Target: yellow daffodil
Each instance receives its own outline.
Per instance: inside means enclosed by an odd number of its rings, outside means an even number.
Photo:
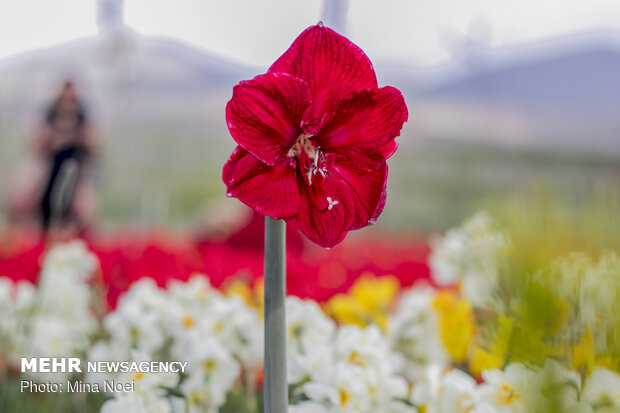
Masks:
[[[465,362],[468,354],[468,349],[474,333],[474,320],[472,307],[469,302],[458,296],[454,291],[446,290],[438,293],[433,302],[433,308],[437,313],[441,340],[449,355],[457,362]]]
[[[372,323],[378,325],[384,332],[387,328],[388,312],[398,293],[400,286],[399,282],[395,277],[391,276],[376,277],[369,273],[364,273],[356,282],[346,294],[339,294],[330,299],[326,305],[326,310],[334,319],[340,323],[357,325],[362,327]]]

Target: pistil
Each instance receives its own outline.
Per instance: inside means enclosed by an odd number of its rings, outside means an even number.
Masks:
[[[295,144],[289,149],[288,156],[294,159],[297,159],[297,163],[305,174],[309,185],[312,185],[313,178],[318,173],[324,178],[332,175],[329,172],[325,167],[325,157],[320,147],[315,147],[310,138],[314,136],[308,133],[305,133],[300,135]]]

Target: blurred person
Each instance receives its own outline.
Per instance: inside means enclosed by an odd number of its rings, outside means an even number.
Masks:
[[[94,187],[94,163],[98,140],[89,121],[84,105],[79,97],[73,82],[67,81],[63,85],[59,94],[49,107],[31,145],[32,159],[25,163],[9,193],[9,219],[12,224],[22,224],[30,222],[36,217],[44,233],[49,233],[52,229],[57,233],[74,235],[84,232],[93,226],[96,213],[96,207]]]

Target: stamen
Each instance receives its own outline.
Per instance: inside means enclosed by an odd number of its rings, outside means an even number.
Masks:
[[[311,140],[314,136],[309,133],[300,134],[294,145],[289,149],[288,154],[292,162],[291,166],[295,167],[295,164],[303,168],[307,168],[306,174],[309,185],[312,185],[312,178],[319,173],[324,178],[332,176],[324,166],[325,162],[325,156],[320,147],[315,147]],[[301,156],[302,148],[310,162],[309,166],[307,166],[306,160],[301,161],[296,159]]]
[[[297,143],[292,147],[290,148],[288,152],[288,156],[292,158],[296,157],[298,153],[298,143]]]
[[[335,205],[339,204],[339,202],[338,200],[334,200],[330,197],[327,197],[327,200],[329,204],[328,206],[328,210],[331,210]]]

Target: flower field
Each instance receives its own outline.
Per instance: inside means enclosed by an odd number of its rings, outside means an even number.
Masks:
[[[620,412],[620,316],[616,309],[620,291],[620,256],[611,250],[571,252],[559,247],[559,230],[548,244],[542,235],[534,247],[522,226],[508,226],[486,213],[478,213],[456,228],[431,239],[429,248],[418,241],[354,239],[329,251],[315,250],[291,236],[288,253],[287,358],[290,412],[429,412]],[[2,372],[0,400],[1,411],[186,412],[261,412],[263,347],[261,251],[235,244],[234,237],[225,242],[195,244],[161,237],[128,241],[74,241],[45,247],[24,239],[13,250],[13,259],[2,260],[5,277],[0,278],[0,333]],[[185,372],[55,373],[19,373],[19,357],[79,357],[85,361],[186,362]],[[118,383],[136,383],[132,393],[19,393],[20,380],[39,382],[78,380],[93,385],[112,380]]]
[[[109,306],[114,307],[120,294],[134,282],[144,277],[152,278],[161,288],[171,279],[187,280],[193,272],[208,274],[210,283],[217,288],[227,288],[233,279],[253,285],[263,277],[263,238],[264,218],[256,213],[248,224],[223,240],[197,239],[161,233],[141,233],[121,232],[103,237],[88,238],[84,240],[99,262],[101,279],[105,283]],[[422,238],[408,236],[363,238],[353,239],[328,251],[304,241],[298,232],[289,229],[287,233],[287,289],[290,294],[323,302],[335,294],[347,291],[361,274],[369,272],[378,276],[394,275],[404,287],[411,285],[420,278],[428,279],[429,273],[427,262],[429,247]],[[22,280],[35,282],[41,269],[42,257],[46,247],[44,241],[32,234],[21,233],[8,235],[4,241],[0,237],[0,274],[16,281]]]

